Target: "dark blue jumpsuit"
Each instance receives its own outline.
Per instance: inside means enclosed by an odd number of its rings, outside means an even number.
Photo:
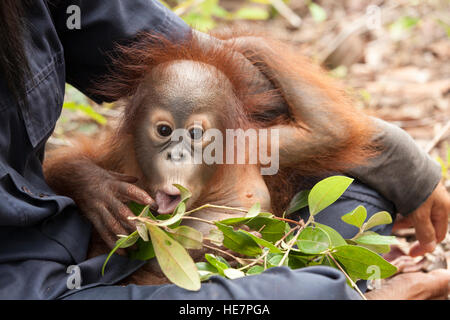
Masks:
[[[141,266],[142,261],[131,261],[124,257],[114,256],[104,277],[99,274],[105,256],[85,260],[92,226],[79,213],[72,200],[66,197],[56,195],[45,183],[42,170],[45,144],[53,130],[62,108],[66,81],[87,94],[91,81],[107,72],[108,60],[105,54],[112,51],[116,42],[127,43],[140,31],[158,32],[178,42],[190,32],[186,24],[157,1],[145,0],[121,1],[117,0],[53,1],[36,0],[27,6],[26,15],[28,33],[25,40],[25,45],[32,76],[26,83],[26,102],[14,100],[0,73],[0,299],[52,299],[59,298],[92,299],[349,299],[358,298],[357,294],[347,286],[344,276],[337,270],[326,267],[311,267],[295,271],[284,268],[273,268],[260,275],[234,280],[215,278],[204,284],[199,292],[188,292],[173,285],[155,286],[113,286]],[[383,199],[379,194],[359,183],[355,183],[337,203],[318,216],[318,220],[336,228],[346,237],[352,237],[357,230],[340,222],[339,215],[347,213],[360,204],[366,206],[369,215],[381,210],[393,211],[392,204]],[[81,8],[81,30],[69,30],[66,25],[67,17],[67,7],[74,4]],[[68,289],[67,282],[71,274],[67,267],[76,265],[80,268],[82,280],[80,289]],[[103,97],[91,97],[99,103]],[[389,234],[389,227],[379,232]]]

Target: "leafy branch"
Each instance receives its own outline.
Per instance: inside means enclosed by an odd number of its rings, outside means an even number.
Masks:
[[[344,239],[334,228],[315,222],[315,216],[336,201],[354,180],[343,176],[333,176],[320,181],[310,190],[302,191],[295,195],[281,218],[267,212],[262,212],[258,202],[249,209],[245,209],[208,204],[186,211],[186,204],[192,195],[187,189],[179,185],[174,185],[180,190],[181,200],[171,215],[154,215],[147,207],[131,202],[128,207],[137,215],[131,219],[136,221],[137,230],[127,236],[121,236],[107,257],[102,269],[103,275],[107,263],[116,250],[137,244],[138,249],[129,252],[131,258],[145,260],[156,258],[164,274],[172,283],[189,290],[199,290],[202,282],[213,276],[223,276],[231,279],[258,274],[272,267],[285,266],[295,269],[316,265],[326,265],[337,269],[344,273],[350,286],[364,297],[355,284],[358,279],[375,279],[372,271],[374,266],[378,269],[378,278],[386,278],[396,273],[397,269],[378,254],[389,251],[389,245],[397,243],[395,237],[380,235],[370,230],[378,225],[391,223],[392,219],[389,213],[384,211],[376,213],[367,220],[367,211],[362,205],[341,217],[343,221],[358,228],[356,235],[350,239]],[[189,215],[195,212],[209,208],[238,212],[239,216],[222,220],[207,220]],[[215,226],[207,236],[195,229],[182,224],[183,220],[189,219]],[[205,261],[195,263],[185,249],[192,249],[196,250],[205,248],[218,254],[205,254]],[[285,217],[305,207],[309,208],[310,215],[306,223]],[[234,260],[233,268],[224,257]]]

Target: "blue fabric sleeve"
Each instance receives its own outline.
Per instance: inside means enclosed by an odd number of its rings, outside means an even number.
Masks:
[[[184,299],[191,300],[310,300],[324,299],[339,300],[350,300],[360,299],[359,295],[347,285],[345,277],[340,271],[327,267],[318,266],[295,270],[284,267],[277,267],[269,269],[260,275],[231,280],[220,277],[213,277],[206,283],[202,284],[202,288],[198,291],[188,291],[173,285],[151,286],[139,286],[135,285],[121,286],[97,287],[76,292],[66,297],[66,299],[85,299],[89,300],[102,299],[135,299],[164,300]]]
[[[55,26],[63,46],[66,65],[67,81],[99,103],[105,101],[103,97],[91,95],[88,90],[92,84],[92,80],[97,79],[108,72],[110,61],[108,55],[113,55],[114,48],[117,43],[124,44],[132,40],[140,32],[148,32],[159,33],[172,40],[179,41],[186,37],[190,34],[190,29],[184,21],[159,2],[155,0],[136,0],[130,1],[112,0],[104,1],[96,0],[82,1],[84,0],[70,1],[63,0],[58,2],[48,3]],[[80,7],[80,29],[68,29],[67,20],[71,14],[67,12],[67,8],[72,5]]]

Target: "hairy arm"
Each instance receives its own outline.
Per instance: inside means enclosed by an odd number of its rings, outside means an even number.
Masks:
[[[138,203],[154,205],[154,200],[144,191],[133,184],[138,181],[136,177],[120,173],[120,160],[116,157],[125,153],[118,150],[126,145],[126,141],[120,146],[109,143],[104,143],[100,140],[94,140],[85,138],[77,140],[76,144],[70,147],[61,148],[48,153],[44,162],[44,172],[47,183],[55,192],[72,198],[83,213],[90,221],[108,246],[113,247],[117,239],[117,234],[128,234],[135,229],[134,223],[127,218],[134,215],[124,203],[134,201]]]
[[[325,171],[339,171],[365,162],[371,154],[372,141],[371,137],[375,129],[368,116],[353,107],[351,102],[346,96],[342,87],[327,75],[317,66],[310,62],[306,58],[295,53],[292,48],[281,43],[254,37],[243,37],[230,40],[231,45],[238,50],[252,62],[271,83],[281,97],[287,107],[289,123],[271,126],[271,129],[279,129],[280,167],[295,167],[300,172],[315,174]]]

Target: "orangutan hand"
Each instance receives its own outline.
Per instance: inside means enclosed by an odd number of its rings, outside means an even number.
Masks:
[[[80,169],[84,172],[77,172],[78,176],[83,175],[85,179],[78,178],[79,183],[82,183],[81,192],[74,192],[71,196],[83,213],[93,225],[100,236],[109,248],[113,248],[117,239],[118,234],[127,235],[135,230],[135,222],[127,218],[135,216],[127,206],[126,203],[130,201],[146,205],[148,204],[154,209],[157,203],[143,190],[133,184],[139,180],[134,177],[102,169],[94,164],[86,164]]]

